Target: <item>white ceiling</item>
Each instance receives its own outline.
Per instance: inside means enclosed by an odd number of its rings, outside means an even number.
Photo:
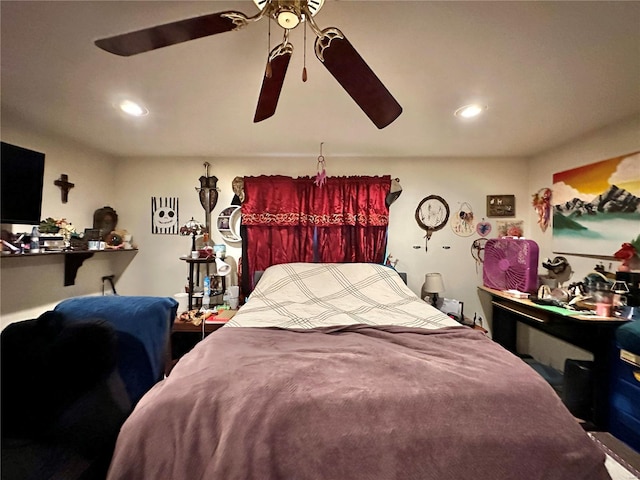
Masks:
[[[267,55],[267,19],[236,32],[229,32],[126,58],[109,54],[92,45],[96,39],[211,12],[236,9],[252,16],[257,10],[252,1],[48,1],[4,1],[0,2],[2,111],[118,156],[269,156],[317,154],[322,141],[325,154],[364,156],[531,156],[640,111],[640,1],[615,2],[351,1],[328,0],[315,18],[320,27],[339,27],[402,106],[405,112],[387,128],[378,130],[317,60],[312,49],[314,34],[308,30],[307,55],[308,82],[301,82],[303,59],[303,28],[295,29],[290,36],[295,48],[275,116],[256,125],[252,122]],[[140,100],[151,112],[144,118],[125,118],[111,106],[122,96]],[[469,102],[482,102],[489,106],[484,117],[464,122],[453,116],[454,109]],[[271,45],[279,44],[281,30],[273,23]]]

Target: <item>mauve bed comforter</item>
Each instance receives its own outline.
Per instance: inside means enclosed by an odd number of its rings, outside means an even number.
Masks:
[[[108,479],[210,479],[227,480],[314,479],[527,480],[608,480],[603,454],[575,422],[551,388],[526,364],[475,330],[456,328],[429,330],[415,328],[353,325],[296,331],[271,328],[223,328],[205,339],[178,363],[168,378],[158,384],[142,399],[120,432]]]

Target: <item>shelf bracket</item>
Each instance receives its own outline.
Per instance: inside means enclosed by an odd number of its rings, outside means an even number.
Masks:
[[[95,254],[92,252],[75,252],[72,254],[65,254],[64,275],[64,286],[70,286],[75,284],[75,280],[78,270],[85,260],[92,257]]]

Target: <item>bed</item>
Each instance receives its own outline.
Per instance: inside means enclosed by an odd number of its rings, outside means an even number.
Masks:
[[[142,398],[120,431],[108,479],[217,479],[221,480],[318,479],[523,480],[598,480],[610,478],[604,466],[604,455],[571,415],[550,386],[525,363],[476,330],[464,327],[419,299],[392,268],[371,264],[287,264],[268,267],[249,299],[229,324],[207,337],[177,363],[170,375]]]

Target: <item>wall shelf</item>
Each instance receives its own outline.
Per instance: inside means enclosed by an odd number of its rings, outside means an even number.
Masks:
[[[63,256],[64,260],[64,286],[70,286],[75,284],[75,280],[78,270],[86,260],[92,257],[96,254],[100,255],[107,254],[120,254],[129,253],[133,255],[137,254],[137,249],[107,249],[103,250],[90,250],[68,251],[55,251],[39,253],[11,254],[4,254],[0,257],[4,260],[9,259],[18,259],[52,257],[58,257]]]

